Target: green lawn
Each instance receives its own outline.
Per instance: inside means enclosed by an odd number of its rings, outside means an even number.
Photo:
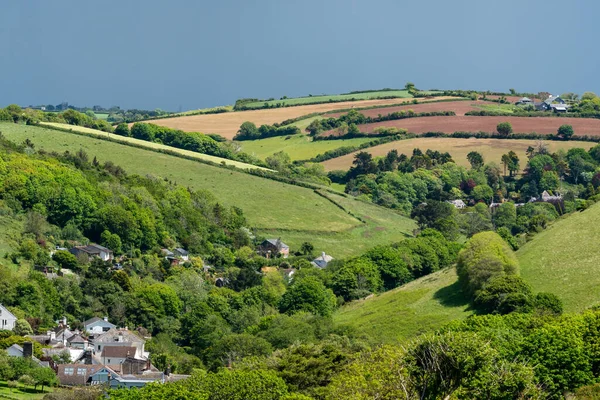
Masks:
[[[31,388],[25,388],[20,383],[18,388],[12,389],[8,388],[6,381],[0,381],[0,399],[31,400],[36,400],[41,399],[48,393],[49,393],[55,390],[51,388],[45,388],[44,392],[36,391]]]
[[[374,139],[372,138],[357,138],[345,140],[331,140],[311,141],[309,137],[305,135],[296,135],[288,138],[284,137],[278,137],[249,141],[238,142],[241,146],[243,151],[259,158],[263,159],[279,151],[283,151],[289,154],[292,160],[300,160],[309,159],[330,150],[345,146],[356,146]]]
[[[474,105],[478,108],[487,111],[491,112],[506,113],[513,113],[518,107],[513,104],[505,104],[497,103],[495,104],[484,104]]]
[[[370,230],[363,223],[328,200],[316,194],[313,190],[274,181],[169,155],[94,138],[40,127],[2,123],[0,130],[8,139],[19,143],[28,138],[34,143],[37,149],[62,152],[67,150],[74,152],[83,149],[91,158],[96,156],[100,162],[111,161],[134,174],[159,176],[195,189],[207,189],[226,205],[234,205],[243,209],[250,226],[263,233],[279,237],[285,242],[289,241],[295,245],[307,241],[314,243],[318,251],[324,250],[335,257],[360,253],[360,249],[354,246],[359,243],[365,248],[384,243],[401,240],[412,231],[412,221],[399,216],[391,211],[369,204],[354,202],[351,206],[356,214],[374,214],[380,221],[379,228]],[[406,232],[403,227],[410,227]],[[367,232],[363,237],[361,232]]]
[[[133,138],[131,137],[125,137],[89,128],[59,123],[41,123],[41,125],[51,126],[91,135],[95,136],[102,139],[109,139],[114,141],[118,141],[155,150],[176,152],[185,156],[216,163],[221,163],[243,169],[266,169],[264,168],[245,163],[214,156],[177,148],[161,144]]]
[[[109,114],[107,113],[95,113],[95,115],[97,119],[106,120],[108,118]]]
[[[596,204],[587,210],[570,215],[552,224],[549,228],[535,236],[533,240],[522,247],[517,253],[521,267],[521,274],[524,279],[533,286],[534,290],[554,293],[561,298],[567,312],[574,312],[600,304],[600,204]]]
[[[360,333],[366,334],[373,343],[399,343],[405,341],[425,332],[431,332],[454,320],[467,318],[471,313],[467,300],[460,290],[458,285],[456,273],[454,268],[448,268],[416,280],[396,289],[381,294],[370,299],[355,301],[343,307],[334,314],[334,321],[337,325],[350,326]]]
[[[384,91],[362,92],[350,94],[328,95],[321,95],[284,99],[280,100],[260,101],[245,104],[243,105],[249,108],[261,108],[265,103],[271,106],[281,104],[285,106],[292,106],[325,102],[330,101],[340,101],[363,100],[374,99],[386,97],[411,98],[414,97],[406,90],[390,90],[388,91]]]

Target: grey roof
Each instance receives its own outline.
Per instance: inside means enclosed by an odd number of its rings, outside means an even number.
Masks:
[[[102,252],[112,253],[113,252],[109,249],[105,247],[101,246],[97,244],[88,244],[90,245],[82,246],[76,246],[72,249],[69,251],[73,252],[75,250],[79,250],[89,254],[99,254]]]
[[[319,268],[325,268],[328,264],[330,262],[334,259],[333,257],[324,253],[321,253],[323,254],[312,261],[312,264],[318,267]]]
[[[185,249],[181,248],[178,248],[174,249],[174,250],[181,255],[188,255],[189,253]]]
[[[278,247],[278,242],[280,247],[281,245],[281,248],[288,248],[289,250],[289,246],[287,245],[283,242],[278,239],[267,239],[264,241],[268,242],[274,246]]]
[[[94,339],[94,343],[115,343],[115,337],[123,336],[123,340],[120,342],[129,343],[145,343],[145,340],[133,331],[128,330],[111,328],[110,330],[98,336]]]
[[[44,362],[40,360],[34,356],[32,356],[32,360],[42,367],[46,367],[48,366],[48,362]],[[20,346],[16,344],[14,344],[7,349],[13,349],[19,351],[17,352],[21,353],[21,357],[23,357],[23,348]]]
[[[97,322],[104,322],[112,327],[116,327],[117,326],[107,321],[103,321],[105,320],[103,318],[95,317],[92,318],[88,320],[83,323],[84,327],[84,328]]]
[[[88,341],[78,334],[76,334],[67,339],[68,344],[69,343],[85,343]]]

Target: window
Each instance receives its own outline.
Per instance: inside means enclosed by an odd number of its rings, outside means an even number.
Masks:
[[[101,351],[101,345],[98,345],[98,351]]]
[[[70,367],[66,367],[64,370],[65,375],[73,375],[74,373],[74,368]]]
[[[111,359],[108,359],[108,364],[111,364]]]
[[[104,332],[106,332],[110,330],[110,328],[108,327],[103,327],[102,330]]]
[[[84,368],[78,368],[77,370],[77,374],[80,375],[86,375],[87,370]]]

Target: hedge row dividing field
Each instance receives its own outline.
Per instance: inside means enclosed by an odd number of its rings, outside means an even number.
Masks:
[[[470,151],[476,151],[482,154],[486,162],[494,162],[501,166],[501,156],[511,150],[516,152],[520,159],[526,160],[525,150],[530,146],[535,146],[536,140],[489,139],[481,139],[471,138],[467,139],[455,138],[417,138],[392,142],[362,150],[376,156],[382,156],[395,149],[401,154],[411,155],[414,148],[419,148],[423,151],[429,149],[444,152],[449,152],[458,165],[469,166],[466,156]],[[322,163],[327,170],[346,170],[351,167],[357,151],[346,155],[328,160]],[[578,147],[588,149],[598,144],[593,142],[573,141],[546,141],[550,151],[554,152],[560,149],[567,149]]]
[[[564,124],[572,125],[576,135],[600,136],[600,119],[559,117],[518,117],[496,116],[436,116],[438,117],[415,118],[387,121],[360,125],[360,131],[366,133],[373,133],[378,127],[394,127],[400,129],[405,129],[412,133],[441,132],[448,133],[459,132],[495,132],[498,123],[505,122],[511,123],[514,132],[521,133],[555,134],[560,126]],[[321,135],[335,135],[335,129],[324,133]]]

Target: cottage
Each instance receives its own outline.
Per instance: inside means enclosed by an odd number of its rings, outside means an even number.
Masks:
[[[134,357],[136,353],[136,348],[129,346],[104,346],[101,353],[100,357],[103,364],[122,364],[127,358]]]
[[[93,343],[94,351],[101,356],[104,346],[133,347],[135,348],[135,353],[130,355],[134,358],[147,360],[149,354],[144,350],[145,340],[136,333],[126,329],[117,329],[113,328],[108,331],[93,339]]]
[[[87,256],[88,258],[97,257],[104,261],[111,261],[113,258],[113,252],[109,249],[105,247],[101,246],[97,244],[91,244],[84,246],[76,246],[68,251],[77,256]]]
[[[564,100],[558,96],[551,96],[542,102],[538,102],[534,103],[536,110],[541,111],[548,111],[563,112],[567,112],[568,106]]]
[[[456,208],[459,209],[463,209],[467,206],[466,205],[463,200],[459,199],[456,200],[446,201],[451,204]]]
[[[178,257],[184,261],[188,261],[189,259],[189,252],[182,248],[177,248],[173,250],[174,255]]]
[[[81,335],[77,334],[72,335],[67,341],[68,346],[73,348],[78,349],[84,350],[88,345],[88,340],[84,338]]]
[[[14,344],[6,349],[8,356],[14,357],[25,358],[29,358],[33,360],[37,364],[42,367],[48,367],[50,363],[42,361],[37,358],[33,356],[33,342],[24,342],[22,347],[16,344]]]
[[[334,259],[332,256],[328,255],[324,252],[322,252],[321,256],[315,259],[310,263],[314,266],[318,268],[323,269],[327,267],[328,263],[332,261]]]
[[[518,105],[522,105],[526,106],[529,105],[533,105],[534,101],[527,97],[523,97],[518,101],[514,104]]]
[[[546,191],[545,190],[542,194],[541,199],[544,202],[548,202],[561,201],[562,199],[562,195],[551,195]]]
[[[83,323],[83,330],[88,333],[92,335],[101,334],[110,330],[116,328],[116,326],[108,321],[108,317],[101,318],[97,317],[93,317]]]
[[[13,330],[15,326],[17,319],[17,317],[13,314],[10,311],[0,304],[0,330]]]
[[[286,259],[289,255],[289,246],[284,243],[279,239],[265,239],[259,246],[259,253],[268,258],[279,255]]]

